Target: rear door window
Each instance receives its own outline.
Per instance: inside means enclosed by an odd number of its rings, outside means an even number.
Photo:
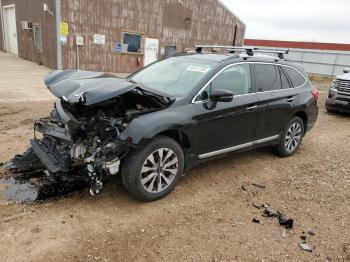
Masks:
[[[276,90],[280,90],[282,87],[281,78],[279,72],[278,67],[272,64],[256,64],[254,65],[255,71],[255,80],[257,92],[263,92]]]
[[[286,75],[283,71],[281,67],[279,65],[278,69],[279,67],[279,71],[281,78],[282,89],[288,89],[292,87],[290,84],[290,83]]]
[[[299,87],[303,86],[306,82],[306,80],[298,71],[293,68],[289,67],[283,67],[283,69],[287,74],[293,85],[293,87]]]

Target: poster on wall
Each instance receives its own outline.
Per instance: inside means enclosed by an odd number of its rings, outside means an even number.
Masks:
[[[64,22],[60,22],[60,35],[66,35],[66,37],[69,33],[69,27],[68,23]]]
[[[94,35],[93,42],[94,44],[103,45],[105,44],[105,35],[95,34]]]

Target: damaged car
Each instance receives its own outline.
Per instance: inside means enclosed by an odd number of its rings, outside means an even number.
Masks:
[[[124,187],[136,198],[142,201],[152,201],[162,198],[172,190],[189,168],[197,164],[231,152],[240,152],[264,146],[272,146],[280,156],[291,156],[296,152],[306,132],[314,126],[317,118],[317,100],[318,92],[311,85],[305,72],[299,65],[274,56],[255,56],[251,51],[246,54],[226,53],[205,53],[199,48],[197,52],[178,54],[154,63],[123,79],[110,74],[75,70],[60,70],[50,73],[45,80],[46,87],[58,98],[50,115],[36,121],[34,128],[34,138],[30,141],[31,147],[22,155],[18,155],[6,164],[6,169],[13,173],[27,173],[36,170],[44,170],[45,174],[57,180],[68,181],[83,180],[90,184],[90,193],[94,195],[101,192],[105,178],[120,173]]]

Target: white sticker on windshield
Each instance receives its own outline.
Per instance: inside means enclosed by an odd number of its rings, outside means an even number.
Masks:
[[[203,73],[207,73],[211,68],[207,66],[208,67],[193,66],[189,66],[186,70],[190,71]]]

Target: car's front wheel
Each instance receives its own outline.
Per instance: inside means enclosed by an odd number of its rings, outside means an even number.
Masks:
[[[122,171],[122,180],[125,187],[136,199],[147,202],[159,199],[169,194],[179,181],[183,172],[184,166],[184,156],[183,151],[179,144],[171,138],[160,136],[154,139],[147,145],[144,148],[133,150],[128,154],[124,160]]]
[[[278,145],[274,147],[274,151],[279,155],[283,157],[287,157],[293,155],[298,149],[299,148],[303,138],[305,131],[305,129],[303,121],[301,118],[296,116],[296,117],[292,118],[287,125],[282,135],[281,141]]]

